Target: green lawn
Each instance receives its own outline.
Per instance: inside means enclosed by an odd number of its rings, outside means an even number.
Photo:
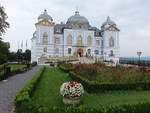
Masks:
[[[23,64],[10,64],[7,66],[11,67],[11,71],[14,71],[21,68],[27,66]],[[4,75],[4,70],[1,70],[0,73],[0,79],[1,77],[2,76]]]
[[[59,107],[63,107],[64,105],[62,102],[62,97],[60,96],[59,89],[62,83],[69,81],[71,81],[71,80],[67,74],[56,68],[46,68],[45,72],[40,81],[36,87],[36,89],[33,94],[30,103],[25,104],[28,105],[33,105],[35,106],[40,105],[49,108],[55,106]],[[141,102],[150,102],[150,91],[109,91],[111,92],[92,94],[90,94],[86,92],[85,93],[84,98],[83,96],[81,105],[90,106],[88,107],[93,107],[93,108],[101,105],[102,106],[106,107],[107,106],[111,106],[109,105],[115,106],[127,104],[135,104]]]
[[[7,65],[10,66],[12,71],[18,69],[19,69],[26,66],[27,65],[21,64],[11,64]]]

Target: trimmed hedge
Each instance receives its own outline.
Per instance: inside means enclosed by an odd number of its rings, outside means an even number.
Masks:
[[[37,65],[37,62],[32,62],[31,65],[33,67]]]
[[[82,104],[84,105],[74,105],[61,107],[57,106],[51,106],[51,108],[45,107],[48,105],[43,106],[32,102],[31,96],[32,96],[33,91],[44,72],[45,68],[42,68],[33,78],[20,92],[16,97],[15,100],[15,104],[17,112],[18,113],[149,113],[150,111],[150,103],[145,103],[129,104],[118,106],[111,106],[111,105],[107,107],[100,106],[93,108],[92,108],[89,106]]]
[[[26,71],[27,71],[28,68],[26,67],[19,68],[14,70],[11,70],[11,68],[12,67],[6,66],[6,68],[9,67],[10,68],[10,72],[8,72],[5,70],[6,71],[5,73],[3,68],[2,72],[3,70],[3,74],[0,75],[0,80],[3,80],[7,78],[16,74],[22,73]]]
[[[1,72],[4,68],[5,67],[9,65],[9,63],[5,63],[5,64],[0,65],[0,70]]]
[[[35,88],[41,77],[42,76],[45,69],[45,67],[43,67],[33,76],[32,80],[27,83],[16,96],[14,101],[16,108],[16,110],[21,112],[22,111],[22,107],[21,106],[24,102],[29,101],[33,91],[34,91]]]
[[[71,67],[70,68],[60,65],[58,65],[59,69],[65,72],[66,73],[68,73],[74,69]]]
[[[112,90],[150,90],[150,83],[142,83],[144,82],[138,83],[101,83],[94,81],[90,81],[87,79],[75,74],[72,70],[71,72],[70,70],[69,75],[72,79],[76,81],[80,81],[83,85],[86,90],[86,91],[91,92],[100,92]]]
[[[111,107],[113,106],[105,107],[100,106],[95,108],[91,108],[90,106],[86,106],[82,105],[78,106],[73,105],[65,107],[59,107],[55,106],[48,109],[49,108],[39,105],[34,108],[33,108],[32,104],[31,106],[27,104],[25,105],[28,105],[28,109],[25,109],[17,113],[149,113],[150,111],[150,103],[137,103],[139,104],[132,105],[128,104],[128,105],[117,106]]]

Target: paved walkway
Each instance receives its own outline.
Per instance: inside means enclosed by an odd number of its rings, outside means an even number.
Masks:
[[[13,101],[16,94],[29,80],[31,80],[33,75],[39,70],[40,66],[37,66],[35,67],[31,70],[25,73],[14,75],[16,76],[11,77],[6,80],[0,82],[0,113],[11,113],[11,112],[14,107]]]

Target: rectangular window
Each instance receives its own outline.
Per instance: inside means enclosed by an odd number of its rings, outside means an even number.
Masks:
[[[55,42],[56,44],[60,44],[60,42],[59,38],[55,38]]]
[[[47,48],[46,47],[42,50],[45,52],[47,52]]]
[[[96,45],[99,46],[100,45],[100,41],[98,40],[96,40]]]
[[[104,47],[104,42],[105,41],[101,40],[101,46]]]
[[[71,48],[68,48],[68,54],[71,54]]]
[[[101,51],[101,55],[103,55],[103,51]]]

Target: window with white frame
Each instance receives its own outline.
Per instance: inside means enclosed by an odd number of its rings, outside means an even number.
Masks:
[[[68,48],[68,54],[71,54],[71,48]]]
[[[48,36],[47,32],[44,32],[43,35],[43,39],[42,43],[44,44],[48,44]]]

